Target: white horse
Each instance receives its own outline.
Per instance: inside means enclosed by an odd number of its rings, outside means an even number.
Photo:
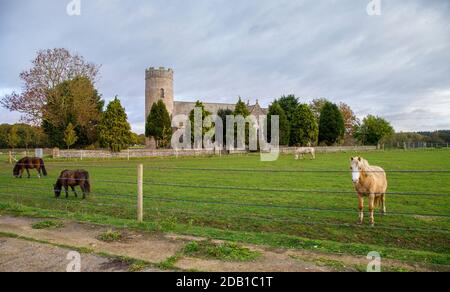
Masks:
[[[313,160],[314,159],[316,158],[315,151],[316,150],[312,147],[300,147],[295,150],[295,159],[297,160],[301,158],[303,159],[305,154],[311,154]]]

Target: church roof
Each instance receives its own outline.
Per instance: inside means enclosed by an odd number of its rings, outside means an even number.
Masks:
[[[192,110],[194,109],[196,102],[174,101],[174,105],[173,116],[180,115],[189,115]],[[234,111],[235,109],[235,104],[221,103],[203,103],[205,110],[213,114],[217,114],[220,109],[228,109]],[[266,109],[261,108],[258,102],[254,105],[248,105],[249,112],[255,116],[264,115],[268,114]]]

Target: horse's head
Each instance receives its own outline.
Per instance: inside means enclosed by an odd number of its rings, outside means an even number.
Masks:
[[[62,187],[61,185],[57,183],[58,184],[56,184],[53,186],[54,188],[55,197],[58,198],[60,197],[61,193]]]
[[[18,162],[13,169],[13,175],[16,179],[19,176],[20,172],[20,163]]]
[[[364,160],[360,157],[351,157],[350,169],[352,172],[352,180],[354,184],[358,183],[361,176],[361,172],[363,169],[363,162]]]

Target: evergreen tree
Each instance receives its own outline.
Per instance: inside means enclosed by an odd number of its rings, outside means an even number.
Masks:
[[[319,143],[323,143],[327,145],[333,145],[340,142],[343,137],[345,133],[345,125],[343,117],[341,112],[338,106],[330,102],[326,102],[324,105],[320,114],[319,131]]]
[[[307,104],[300,104],[297,108],[293,115],[293,119],[291,127],[290,140],[291,145],[296,146],[306,146],[310,144],[314,144],[317,142],[318,134],[318,126],[315,118],[313,113],[310,109]]]
[[[279,116],[279,141],[280,145],[289,145],[290,135],[290,124],[284,111],[280,105],[279,102],[275,101],[270,106],[268,110],[267,120],[267,124],[268,138],[271,139],[271,116]]]
[[[250,113],[246,104],[242,101],[241,97],[239,97],[239,99],[235,107],[234,115],[236,116],[240,115],[244,117],[244,118],[250,115]]]
[[[298,107],[299,103],[298,98],[293,95],[289,95],[287,96],[283,96],[278,100],[274,101],[279,104],[284,111],[289,122],[291,125],[293,118],[294,114]]]
[[[120,101],[116,95],[114,100],[109,103],[106,110],[103,115],[99,127],[99,136],[101,144],[111,149],[111,151],[118,152],[127,147],[132,141],[132,136],[131,129],[130,125],[127,120],[127,115],[124,108],[122,106]]]
[[[75,128],[72,123],[69,123],[64,133],[64,141],[67,146],[68,150],[78,139],[78,138],[75,131]]]
[[[150,137],[154,138],[158,147],[168,147],[170,143],[170,139],[172,134],[171,119],[164,102],[160,99],[158,102],[153,104],[150,112],[147,118],[146,129],[146,137]]]

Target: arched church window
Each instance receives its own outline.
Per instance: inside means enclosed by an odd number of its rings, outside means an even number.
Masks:
[[[162,87],[160,90],[160,98],[163,99],[165,98],[165,91]]]

